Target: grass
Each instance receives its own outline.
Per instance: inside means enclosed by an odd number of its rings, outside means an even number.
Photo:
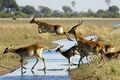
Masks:
[[[5,55],[2,54],[3,51],[7,46],[12,45],[13,48],[16,48],[24,46],[29,45],[36,43],[40,44],[48,48],[54,48],[57,46],[51,42],[59,39],[67,38],[65,36],[53,34],[53,33],[48,34],[50,33],[39,34],[37,29],[37,25],[35,24],[31,24],[28,22],[32,19],[17,19],[17,21],[13,22],[9,19],[3,20],[5,19],[1,20],[0,21],[0,59],[0,73],[3,73],[5,70],[12,69],[17,66],[20,65],[19,60],[19,56],[13,54]],[[82,34],[83,36],[96,35],[101,39],[103,40],[105,44],[113,44],[117,51],[118,50],[120,49],[119,44],[120,46],[120,28],[116,28],[111,25],[115,22],[119,22],[119,20],[115,20],[93,19],[83,19],[84,21],[82,25],[78,27],[78,29]],[[108,76],[116,76],[115,79],[117,79],[119,75],[117,75],[118,71],[119,71],[117,64],[117,62],[120,63],[118,58],[118,60],[114,60],[110,62],[103,68],[99,69],[94,65],[92,64],[88,66],[89,65],[84,65],[79,69],[74,70],[70,71],[70,75],[74,80],[81,79],[79,80],[86,79],[91,79],[91,80],[95,79],[100,80],[105,79],[109,79],[105,77]],[[71,29],[71,27],[78,23],[79,19],[57,19],[53,18],[53,19],[46,18],[44,19],[38,19],[52,24],[59,24],[63,26],[66,32]],[[109,66],[113,64],[116,63],[116,65],[112,66]],[[74,38],[71,34],[70,37]],[[108,77],[111,79],[112,79],[112,77]],[[93,70],[90,69],[93,68]],[[91,75],[94,74],[94,76]],[[9,65],[10,64],[12,65]]]
[[[89,65],[85,64],[80,66],[81,67],[70,71],[69,74],[70,74],[72,79],[75,80],[119,80],[120,76],[119,78],[120,74],[120,68],[119,70],[120,63],[119,59],[116,59],[112,60],[103,65],[101,68],[97,68],[99,67],[93,63]]]

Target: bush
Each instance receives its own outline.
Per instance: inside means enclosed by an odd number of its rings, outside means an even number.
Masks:
[[[29,17],[28,16],[28,15],[22,12],[19,11],[15,13],[15,17],[20,18],[20,17],[25,18]]]
[[[0,18],[11,18],[15,17],[18,18],[22,17],[23,18],[27,18],[28,16],[28,15],[22,12],[19,11],[14,14],[8,13],[0,12]]]
[[[13,17],[13,14],[0,12],[0,18],[8,18]]]

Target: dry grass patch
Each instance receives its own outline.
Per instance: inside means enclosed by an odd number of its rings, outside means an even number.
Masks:
[[[80,66],[80,68],[72,70],[71,70],[69,74],[73,76],[70,77],[74,80],[119,80],[120,76],[119,78],[120,74],[120,68],[119,70],[120,63],[119,59],[114,59],[116,60],[112,60],[108,62],[100,68],[98,68],[98,66],[93,63],[92,63],[89,65],[85,64]]]

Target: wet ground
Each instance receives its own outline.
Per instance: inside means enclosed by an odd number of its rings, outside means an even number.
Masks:
[[[29,63],[24,66],[28,69],[26,69],[26,73],[23,74],[23,76],[21,76],[21,70],[20,68],[10,73],[6,74],[2,76],[0,76],[0,80],[70,80],[70,78],[67,70],[69,67],[68,68],[68,63],[67,59],[63,57],[60,53],[54,51],[56,50],[54,49],[52,50],[50,51],[52,52],[45,51],[43,52],[43,56],[44,56],[46,60],[46,64],[47,68],[46,71],[43,71],[43,63],[40,59],[40,62],[38,63],[33,71],[34,72],[31,72],[31,68],[34,64],[36,60],[37,59],[32,58],[34,59],[29,59],[27,60],[28,62]],[[66,50],[72,46],[75,45],[75,41],[71,41],[73,42],[66,40],[68,39],[64,39],[62,40],[54,41],[54,43],[56,43],[60,45],[64,45],[64,50]],[[75,64],[78,64],[79,57],[80,57],[79,55],[75,55],[75,56],[71,58],[71,62]],[[70,67],[70,69],[77,68],[77,65],[74,65]],[[86,59],[82,60],[85,62],[83,63],[86,63]],[[92,37],[87,37],[87,39],[91,38]]]
[[[18,69],[11,73],[9,73],[0,77],[0,80],[70,80],[70,77],[69,77],[67,69],[68,69],[68,63],[66,59],[67,58],[65,58],[59,53],[57,53],[53,51],[51,53],[47,53],[47,50],[46,53],[45,51],[43,55],[46,59],[46,64],[47,68],[46,71],[43,71],[43,67],[44,67],[42,62],[41,59],[39,63],[38,63],[33,71],[35,71],[33,72],[35,73],[31,72],[31,68],[34,64],[36,60],[37,59],[32,59],[28,60],[28,64],[24,66],[28,69],[26,69],[26,73],[23,74],[23,76],[21,76],[21,69]],[[74,62],[76,65],[78,62],[79,56],[74,56],[76,57],[71,58],[72,62]],[[70,67],[72,68],[76,68],[77,66],[75,65],[73,66]]]

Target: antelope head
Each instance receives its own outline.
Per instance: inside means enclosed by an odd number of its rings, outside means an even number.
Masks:
[[[120,54],[120,51],[117,51],[117,54]]]
[[[9,53],[9,51],[11,47],[11,45],[6,48],[5,49],[3,52],[3,54]]]
[[[71,30],[67,31],[69,32],[67,33],[74,34],[78,26],[80,26],[83,22],[83,20],[79,21],[79,23],[77,25],[73,26]]]
[[[60,49],[64,47],[63,46],[60,46],[54,51],[58,52],[62,50]]]
[[[36,21],[35,22],[35,17],[33,17],[33,19],[29,22],[31,23],[35,23]]]

